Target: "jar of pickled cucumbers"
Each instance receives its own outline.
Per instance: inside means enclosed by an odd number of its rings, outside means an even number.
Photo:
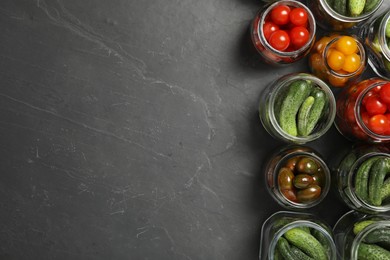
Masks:
[[[330,187],[330,172],[328,167],[319,154],[312,148],[301,146],[286,146],[276,151],[268,161],[265,167],[265,182],[268,191],[275,201],[287,209],[307,209],[319,204],[326,196]]]
[[[374,15],[375,13],[380,7],[385,0],[348,0],[350,1],[342,0],[311,0],[307,2],[315,17],[317,24],[326,30],[333,31],[342,31],[351,29],[355,28]]]
[[[386,12],[373,20],[366,23],[362,26],[359,32],[359,36],[363,39],[365,44],[367,47],[368,61],[371,67],[376,74],[381,77],[390,80],[390,50],[389,46],[390,42],[390,8]]]
[[[335,260],[337,255],[331,229],[326,223],[314,215],[306,213],[300,213],[281,211],[273,214],[263,223],[261,233],[260,249],[259,256],[261,260],[294,259],[298,259]]]
[[[340,156],[331,166],[332,172],[332,176],[335,181],[339,195],[349,208],[368,213],[374,213],[390,211],[390,178],[387,176],[390,172],[390,158],[389,149],[384,146],[367,146],[356,147],[344,155]]]
[[[343,89],[337,98],[337,112],[335,121],[335,125],[339,132],[347,138],[353,141],[361,141],[369,143],[381,143],[390,142],[390,82],[380,78],[371,78],[349,86],[348,88]]]
[[[388,215],[378,214],[372,215],[360,213],[356,211],[350,211],[345,214],[338,220],[333,229],[333,232],[339,259],[345,260],[386,259],[390,259],[390,218]]]
[[[327,84],[318,78],[312,75],[304,73],[294,73],[281,77],[264,89],[259,104],[259,113],[262,124],[268,133],[275,138],[287,142],[301,144],[312,141],[320,137],[326,133],[332,125],[335,117],[336,109],[334,96]]]
[[[365,47],[357,37],[352,35],[345,35],[333,34],[328,36],[324,36],[316,42],[310,53],[309,60],[309,66],[313,74],[328,83],[334,87],[343,87],[347,85],[352,81],[356,80],[364,71],[366,69],[367,59]]]
[[[264,6],[256,15],[251,24],[251,38],[255,48],[261,56],[265,62],[276,65],[290,64],[299,60],[306,56],[309,52],[314,43],[316,32],[316,23],[310,10],[303,3],[293,0],[282,0]]]

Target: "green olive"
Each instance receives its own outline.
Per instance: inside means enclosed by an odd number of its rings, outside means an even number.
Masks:
[[[296,165],[300,158],[299,156],[295,156],[297,157],[293,157],[287,160],[285,167],[287,167],[291,169],[293,172],[295,169]]]
[[[294,188],[293,187],[293,183],[294,175],[290,168],[284,167],[280,169],[278,175],[278,182],[280,190],[285,190]]]
[[[299,173],[313,174],[317,172],[318,170],[318,166],[316,162],[311,158],[307,157],[302,157],[298,162],[296,168]]]
[[[310,202],[316,200],[321,194],[321,187],[317,185],[312,185],[314,184],[310,185],[305,189],[297,191],[297,198],[299,202]]]
[[[307,174],[299,174],[295,176],[293,182],[294,186],[299,189],[304,189],[308,187],[308,186],[314,182],[314,181],[312,176]]]

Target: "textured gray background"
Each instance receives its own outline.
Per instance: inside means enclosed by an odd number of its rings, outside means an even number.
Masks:
[[[261,91],[271,81],[290,72],[307,71],[306,58],[292,67],[272,68],[259,61],[251,46],[248,29],[251,20],[262,4],[254,0],[172,0],[166,1],[104,0],[2,0],[0,4],[0,134],[1,138],[0,153],[0,257],[4,259],[257,259],[261,224],[270,214],[281,209],[266,192],[261,168],[270,151],[284,144],[271,138],[258,121],[257,105]],[[351,145],[333,127],[324,137],[310,144],[329,160],[336,151]],[[311,211],[321,216],[331,225],[348,209],[331,193],[323,203]]]

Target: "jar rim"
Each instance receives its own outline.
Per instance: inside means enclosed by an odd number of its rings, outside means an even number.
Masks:
[[[281,77],[275,81],[272,85],[277,85],[274,89],[270,95],[268,107],[270,114],[269,118],[272,125],[274,126],[275,130],[283,139],[293,143],[302,144],[315,140],[320,137],[328,131],[333,124],[336,114],[336,102],[333,93],[328,85],[323,81],[317,77],[311,74],[305,73],[292,73]],[[303,137],[297,136],[293,136],[285,132],[280,126],[276,117],[274,110],[274,104],[279,93],[281,89],[285,87],[289,84],[296,80],[306,80],[311,80],[317,86],[324,91],[327,97],[328,103],[328,112],[324,123],[322,128],[316,131],[313,131],[310,135]]]
[[[259,19],[258,24],[257,33],[262,44],[274,52],[278,55],[282,57],[297,57],[301,53],[305,51],[311,47],[314,41],[316,33],[316,24],[314,16],[310,9],[302,3],[295,0],[281,0],[269,5],[263,12]],[[275,7],[281,5],[288,5],[296,7],[304,8],[308,15],[308,19],[310,28],[310,35],[309,39],[305,45],[298,49],[290,52],[280,51],[272,47],[265,38],[264,33],[262,29],[269,12]]]
[[[331,176],[329,168],[325,162],[315,150],[311,149],[312,150],[303,150],[293,151],[288,153],[281,157],[275,166],[274,171],[274,189],[276,189],[275,195],[279,201],[278,201],[282,206],[286,207],[283,203],[284,201],[288,205],[287,207],[297,209],[307,209],[315,206],[322,202],[327,195],[329,191],[331,183]],[[324,178],[325,178],[323,186],[321,186],[321,193],[319,197],[313,201],[308,203],[304,203],[294,202],[288,199],[281,193],[278,182],[278,173],[280,169],[284,167],[283,164],[288,160],[295,157],[299,157],[300,156],[304,156],[309,157],[312,159],[322,167],[324,174]],[[268,185],[267,188],[271,188]]]
[[[326,45],[324,50],[322,54],[322,58],[323,58],[325,62],[324,63],[328,71],[333,75],[343,78],[350,78],[359,75],[363,72],[364,68],[366,65],[368,57],[367,58],[366,52],[366,48],[361,42],[355,35],[339,35],[341,36],[337,36],[334,38]],[[329,65],[326,58],[328,53],[328,52],[334,43],[335,44],[342,36],[348,36],[353,38],[357,44],[357,45],[361,59],[359,67],[357,70],[351,73],[345,74],[338,73],[338,72],[333,70]]]
[[[355,103],[354,111],[354,115],[356,119],[357,124],[364,132],[366,134],[376,142],[381,142],[390,141],[390,135],[382,135],[375,133],[368,128],[364,122],[361,116],[361,105],[367,93],[376,87],[381,86],[390,82],[382,79],[378,77],[378,81],[373,83],[359,94]],[[371,79],[366,79],[369,80]]]
[[[390,155],[384,152],[374,151],[366,154],[357,159],[352,165],[349,170],[348,175],[348,186],[350,187],[354,187],[354,178],[357,170],[359,166],[367,160],[375,156],[386,158],[390,158]],[[356,204],[360,204],[360,207],[364,207],[365,209],[370,211],[373,212],[385,212],[390,211],[390,203],[384,206],[374,206],[368,203],[362,199],[358,196],[357,196],[355,192],[351,192],[350,195],[350,199],[353,199],[353,203],[354,203],[356,207]],[[353,190],[355,189],[350,189]]]
[[[355,22],[354,23],[363,21],[369,18],[372,14],[376,12],[382,4],[383,4],[384,0],[380,0],[376,7],[372,10],[369,12],[359,16],[353,17],[347,16],[340,14],[333,9],[328,3],[326,0],[319,0],[320,3],[323,9],[333,18],[339,21],[347,23],[351,22]]]

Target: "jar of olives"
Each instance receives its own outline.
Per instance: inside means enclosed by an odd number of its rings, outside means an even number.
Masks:
[[[350,1],[330,0],[309,0],[308,3],[309,7],[312,11],[316,21],[318,24],[320,26],[326,30],[333,31],[342,31],[354,28],[356,27],[374,15],[374,14],[380,7],[385,0],[365,1],[360,0],[361,3],[352,5],[347,3]]]
[[[309,58],[309,67],[314,75],[328,83],[334,87],[343,87],[355,80],[363,73],[366,68],[367,61],[367,57],[364,45],[361,42],[358,38],[352,35],[345,35],[333,34],[328,36],[324,36],[318,41],[315,44],[311,51]]]
[[[387,12],[379,16],[373,20],[366,23],[361,27],[359,31],[359,35],[364,41],[367,48],[368,57],[369,63],[374,72],[379,76],[386,79],[390,80],[390,50],[389,46],[390,42],[390,11],[388,8]]]
[[[371,78],[352,85],[340,92],[337,98],[337,112],[335,121],[335,125],[339,132],[347,138],[353,141],[361,141],[369,143],[381,143],[390,142],[390,115],[389,111],[390,105],[390,82],[379,78]]]
[[[273,214],[263,223],[261,231],[260,249],[259,256],[261,260],[294,259],[311,259],[332,260],[336,259],[336,250],[331,229],[327,224],[313,214],[291,212],[285,211],[281,211]]]
[[[390,211],[390,178],[385,178],[390,171],[390,156],[388,147],[380,145],[362,145],[354,148],[347,153],[340,156],[335,156],[332,165],[332,174],[336,184],[338,192],[343,201],[352,209],[364,212],[371,213],[385,212]]]
[[[334,238],[339,259],[346,260],[377,259],[390,259],[390,218],[388,215],[380,214],[371,215],[362,213],[355,211],[349,211],[338,220],[333,229]]]
[[[266,186],[268,191],[275,200],[283,207],[291,209],[306,209],[315,206],[323,200],[329,191],[330,183],[330,172],[327,166],[318,153],[311,148],[300,146],[287,146],[275,152],[267,163],[265,167]]]
[[[300,2],[293,0],[281,0],[264,6],[256,15],[251,24],[251,38],[254,46],[265,62],[274,65],[279,65],[290,64],[300,60],[308,54],[314,42],[316,33],[316,23],[310,9]]]
[[[267,86],[263,91],[259,105],[259,115],[262,123],[267,132],[275,138],[290,143],[303,144],[314,140],[325,134],[333,124],[336,112],[336,107],[334,95],[326,83],[317,77],[304,73],[292,73],[282,77]]]

